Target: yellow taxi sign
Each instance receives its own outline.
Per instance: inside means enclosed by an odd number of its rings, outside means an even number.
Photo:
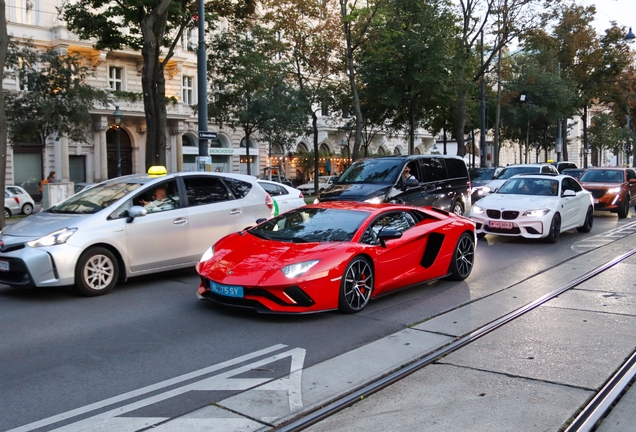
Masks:
[[[148,170],[148,174],[157,176],[166,175],[167,171],[166,167],[162,166],[151,166]]]
[[[547,163],[552,163],[555,161],[553,160],[549,159],[551,160],[547,160]]]

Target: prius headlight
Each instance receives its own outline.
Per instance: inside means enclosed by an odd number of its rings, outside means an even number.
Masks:
[[[538,210],[529,210],[524,212],[522,216],[531,217],[539,217],[544,216],[549,213],[550,209],[540,209]]]
[[[480,206],[475,204],[476,205],[473,205],[471,212],[473,214],[483,214],[485,210],[481,207]]]
[[[30,241],[26,244],[31,247],[43,247],[64,244],[73,233],[77,231],[77,228],[63,228],[63,229],[53,232],[36,240]]]
[[[312,261],[307,261],[289,265],[282,268],[282,272],[287,276],[285,277],[291,278],[295,277],[304,273],[319,262],[321,260],[310,260]]]
[[[621,189],[620,187],[613,187],[615,188],[611,188],[606,191],[610,194],[615,194],[620,193]]]
[[[214,256],[214,246],[212,246],[206,250],[200,259],[199,263],[200,262],[204,262],[210,259]]]

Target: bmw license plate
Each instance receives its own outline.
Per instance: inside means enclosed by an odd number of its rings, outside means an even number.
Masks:
[[[230,297],[236,297],[243,298],[244,294],[243,291],[243,287],[239,286],[231,286],[219,284],[213,281],[210,281],[210,287],[211,291],[217,294]]]
[[[0,261],[0,271],[9,271],[9,262],[7,261]]]
[[[511,222],[491,221],[489,221],[488,224],[489,227],[493,228],[508,229],[512,229],[513,227],[513,223]]]

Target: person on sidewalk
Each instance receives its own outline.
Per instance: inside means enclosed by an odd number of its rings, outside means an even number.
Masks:
[[[39,182],[39,189],[40,193],[42,193],[43,185],[54,181],[56,180],[56,173],[55,171],[51,171],[48,177]]]

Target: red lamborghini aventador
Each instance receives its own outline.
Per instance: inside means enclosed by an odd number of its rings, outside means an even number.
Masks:
[[[198,297],[226,305],[249,308],[268,313],[307,313],[337,309],[346,313],[359,312],[372,299],[398,289],[445,277],[461,281],[470,275],[474,262],[475,239],[474,224],[471,220],[438,209],[389,204],[375,204],[344,202],[328,202],[298,208],[239,232],[226,236],[207,250],[197,265],[201,280]]]

